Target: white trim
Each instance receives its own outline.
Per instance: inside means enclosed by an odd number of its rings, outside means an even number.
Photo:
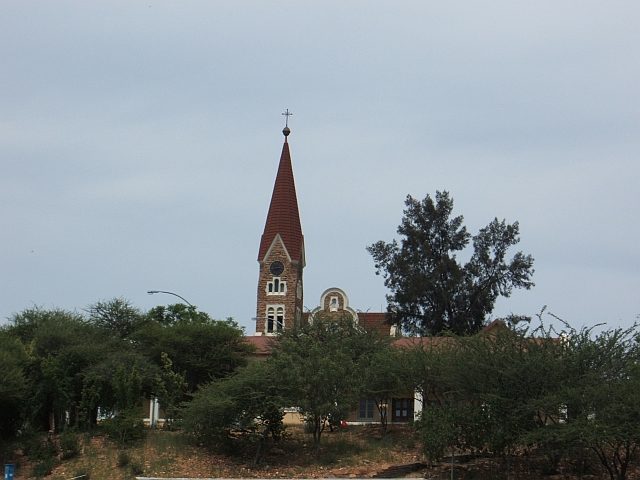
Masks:
[[[273,249],[278,240],[281,244],[284,250],[287,257],[289,263],[292,263],[292,260],[288,251],[279,233],[277,233],[274,238],[270,246],[262,260],[263,262],[270,256]]]
[[[414,393],[414,421],[418,420],[421,413],[424,408],[424,401],[422,393],[416,390]]]
[[[265,335],[270,336],[276,335],[280,331],[277,327],[277,318],[278,310],[282,308],[282,330],[284,330],[286,326],[286,306],[283,304],[267,304],[265,307],[265,318],[264,331]],[[274,330],[271,332],[268,331],[269,313],[270,308],[274,308],[274,319],[273,317],[274,325]]]
[[[313,324],[313,318],[315,314],[319,312],[324,310],[325,299],[330,293],[335,292],[342,295],[344,301],[343,310],[351,314],[354,319],[354,324],[359,326],[359,318],[357,313],[354,309],[349,306],[349,300],[347,294],[341,288],[335,287],[331,287],[333,288],[326,289],[321,296],[319,306],[314,309],[311,313],[309,318],[309,322]]]
[[[287,280],[283,281],[280,276],[273,276],[271,281],[267,281],[265,289],[267,295],[282,296],[287,295]],[[269,285],[274,286],[276,281],[278,282],[278,291],[269,291]],[[279,291],[283,288],[281,287],[284,286],[284,291]]]
[[[301,241],[301,257],[302,269],[303,267],[303,270],[306,265],[305,245],[304,243],[304,235]]]

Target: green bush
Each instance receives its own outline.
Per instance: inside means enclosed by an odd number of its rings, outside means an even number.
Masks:
[[[123,451],[118,454],[117,466],[120,467],[124,467],[128,465],[131,461],[131,458],[128,452]]]
[[[305,418],[303,426],[303,430],[305,434],[313,434],[315,430],[315,426],[313,422],[313,421],[306,419]]]
[[[24,454],[32,461],[45,460],[57,456],[58,450],[56,445],[49,435],[44,435],[40,433],[31,431],[27,431],[22,436],[19,443]]]
[[[65,428],[60,437],[60,448],[62,452],[61,460],[64,460],[72,458],[80,454],[81,449],[79,441],[80,440],[78,435],[75,431],[71,429]]]
[[[49,457],[34,465],[31,475],[37,479],[41,479],[51,474],[52,470],[57,466],[59,462],[57,458],[53,457]]]
[[[118,441],[123,445],[143,437],[145,432],[141,413],[141,409],[136,408],[121,411],[114,417],[103,420],[101,424],[103,432],[113,440]]]
[[[130,472],[134,475],[140,475],[144,473],[144,468],[142,462],[138,461],[132,461],[129,465]]]

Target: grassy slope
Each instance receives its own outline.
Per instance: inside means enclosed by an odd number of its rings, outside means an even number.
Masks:
[[[226,477],[295,478],[309,478],[332,476],[331,471],[349,467],[348,474],[355,467],[360,467],[361,475],[370,475],[388,464],[412,462],[421,459],[418,441],[410,427],[395,427],[383,440],[377,434],[377,429],[362,427],[351,427],[339,432],[327,432],[323,437],[320,457],[316,458],[312,437],[303,433],[300,428],[289,428],[287,436],[276,446],[270,445],[263,457],[259,466],[255,468],[251,467],[253,451],[240,452],[236,455],[228,456],[210,453],[203,449],[192,445],[178,432],[150,431],[146,438],[124,449],[102,436],[84,439],[83,451],[78,457],[64,461],[46,478],[58,480],[67,479],[81,473],[90,472],[92,480],[107,480],[132,479],[136,470],[139,475],[165,477],[201,477],[222,478]],[[27,479],[33,467],[23,456],[17,459],[16,479]],[[122,467],[117,466],[124,451],[130,459],[129,465]]]
[[[369,477],[389,465],[422,461],[419,439],[409,426],[393,426],[386,438],[380,438],[377,427],[351,427],[335,433],[327,432],[323,437],[321,455],[316,459],[312,436],[303,433],[300,428],[289,428],[287,436],[276,446],[270,445],[257,468],[252,468],[253,452],[249,450],[230,456],[210,453],[189,443],[180,433],[151,430],[145,439],[123,449],[103,436],[85,437],[82,452],[79,456],[62,462],[46,479],[67,480],[81,473],[89,472],[91,480],[122,480],[135,478],[135,474],[156,477],[229,478],[314,478],[338,476],[349,477]],[[564,475],[541,475],[546,459],[535,453],[529,463],[524,455],[513,459],[511,478],[533,480],[578,479],[569,458],[561,464]],[[504,461],[499,457],[478,459],[471,464],[456,466],[456,479],[494,480],[507,478]],[[17,463],[16,479],[29,479],[33,466],[21,454],[7,460]],[[449,465],[444,464],[412,475],[433,479],[450,479]],[[607,478],[596,460],[581,479],[594,479]],[[636,463],[632,467],[627,479],[640,479],[640,469]],[[125,466],[118,466],[123,455],[129,456],[130,462]]]

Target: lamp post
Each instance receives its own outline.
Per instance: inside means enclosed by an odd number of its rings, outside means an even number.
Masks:
[[[155,293],[160,293],[172,295],[177,297],[184,301],[189,307],[195,308],[194,306],[183,297],[175,293],[166,291],[150,290],[146,292],[150,295],[157,294]]]

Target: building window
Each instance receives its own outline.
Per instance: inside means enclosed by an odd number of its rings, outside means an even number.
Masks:
[[[363,419],[373,419],[374,415],[374,411],[375,403],[373,399],[364,397],[360,397],[359,407],[358,414],[358,418]]]
[[[334,297],[330,297],[330,306],[329,304],[330,310],[331,312],[335,312],[338,311],[339,303],[338,297],[336,296],[332,296]]]
[[[274,277],[273,280],[267,283],[267,295],[282,295],[286,294],[286,281],[282,281],[279,277]]]
[[[266,332],[268,333],[272,333],[274,332],[274,328],[275,310],[272,306],[267,308],[266,321]]]
[[[414,417],[414,398],[394,398],[392,401],[392,422],[408,422],[413,421]]]
[[[299,279],[297,285],[297,298],[301,299],[302,297],[302,283]]]
[[[284,307],[278,307],[276,311],[276,324],[278,331],[282,330],[284,327]]]
[[[266,314],[266,333],[276,333],[280,331],[284,328],[285,317],[284,312],[285,314],[284,306],[268,306]]]

